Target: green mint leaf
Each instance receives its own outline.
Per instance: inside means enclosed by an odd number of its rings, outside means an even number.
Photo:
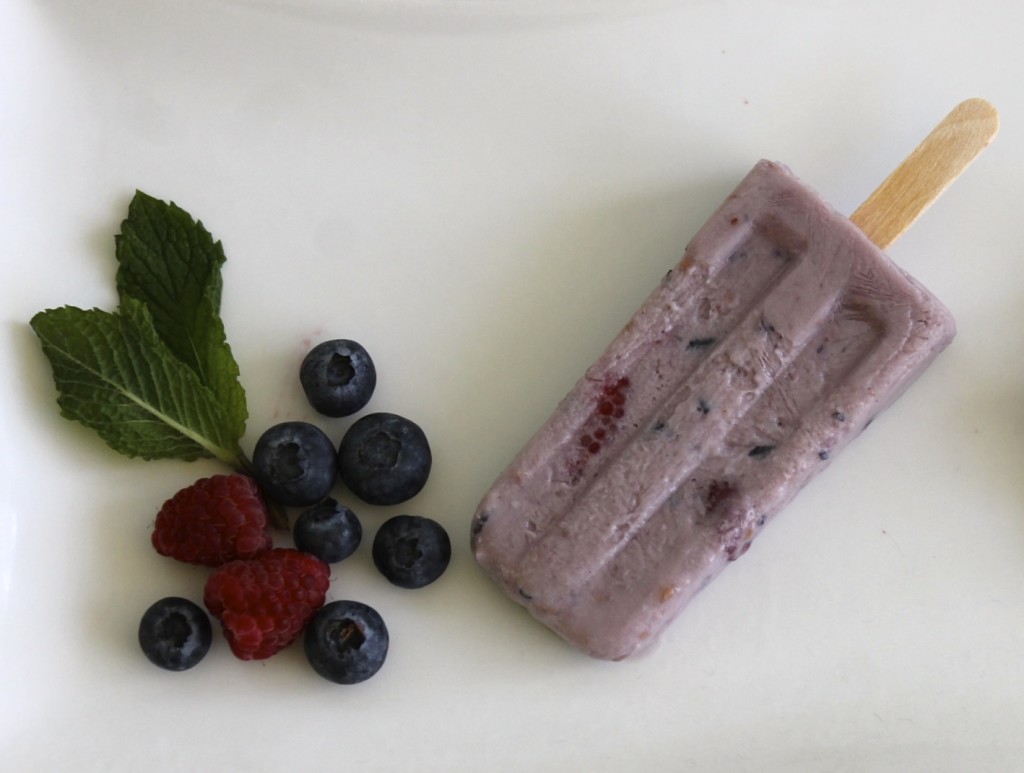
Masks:
[[[122,306],[127,298],[145,303],[151,315],[154,329],[176,358],[187,365],[216,397],[234,436],[242,437],[247,417],[245,394],[239,380],[239,369],[227,342],[224,325],[219,315],[222,288],[221,267],[225,261],[222,245],[183,209],[137,190],[115,242],[119,267],[116,279]]]
[[[97,309],[87,310],[66,306],[36,314],[30,322],[52,367],[62,415],[94,429],[113,449],[125,455],[147,459],[215,457],[236,466],[241,456],[238,442],[241,435],[225,415],[217,397],[201,383],[195,372],[179,360],[159,336],[147,306],[131,298],[124,298],[120,313],[115,314]]]

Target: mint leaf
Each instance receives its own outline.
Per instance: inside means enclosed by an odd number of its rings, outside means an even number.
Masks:
[[[216,457],[236,466],[242,457],[238,442],[242,434],[224,412],[216,395],[201,383],[197,374],[174,355],[157,331],[147,306],[126,296],[117,315],[97,309],[85,310],[68,306],[37,313],[30,322],[52,367],[62,415],[96,430],[112,448],[125,455],[147,459]]]
[[[240,438],[244,432],[247,415],[245,393],[239,381],[239,369],[227,341],[223,323],[219,315],[222,286],[220,269],[225,261],[222,245],[183,209],[137,191],[130,205],[127,219],[123,221],[120,234],[115,237],[116,255],[119,265],[116,280],[122,306],[126,299],[134,299],[146,305],[152,317],[153,328],[174,356],[189,367],[216,398],[233,435]]]

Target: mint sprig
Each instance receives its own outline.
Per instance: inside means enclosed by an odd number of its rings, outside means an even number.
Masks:
[[[202,226],[181,209],[137,191],[117,241],[119,309],[115,312],[66,306],[37,313],[30,322],[51,365],[62,415],[95,430],[113,449],[128,456],[146,459],[214,457],[242,469],[249,465],[239,446],[247,417],[245,395],[238,380],[239,371],[226,340],[220,313],[222,249]]]
[[[227,342],[224,327],[219,315],[222,288],[221,267],[225,261],[223,248],[202,225],[173,203],[166,203],[137,190],[130,205],[127,219],[123,221],[120,234],[115,237],[116,255],[119,265],[116,281],[120,299],[133,298],[145,303],[151,313],[155,329],[177,359],[189,366],[217,398],[233,433],[243,435],[247,417],[245,393],[238,379],[239,370]]]
[[[69,306],[40,312],[30,321],[53,368],[62,415],[94,429],[113,448],[124,455],[146,459],[175,458],[190,460],[214,456],[232,465],[238,462],[237,440],[213,394],[186,365],[176,359],[157,334],[147,307],[132,299],[125,299],[118,314],[95,309],[85,310]]]

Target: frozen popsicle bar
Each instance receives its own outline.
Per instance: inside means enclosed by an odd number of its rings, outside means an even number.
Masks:
[[[955,335],[954,318],[934,296],[895,264],[854,225],[778,163],[760,161],[695,236],[681,259],[485,495],[472,520],[471,543],[477,561],[508,595],[569,642],[595,657],[618,661],[651,641],[727,564],[744,554],[769,520],[918,377]]]

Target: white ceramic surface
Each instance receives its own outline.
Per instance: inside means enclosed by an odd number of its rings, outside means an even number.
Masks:
[[[1020,771],[1024,752],[1024,289],[1022,5],[1008,0],[624,2],[569,0],[492,2],[7,0],[0,7],[0,315],[0,769],[7,771],[381,770],[594,771]],[[782,160],[845,212],[852,210],[950,107],[967,96],[985,96],[1000,108],[1004,124],[998,140],[890,253],[955,311],[961,335],[923,379],[774,523],[747,555],[704,592],[652,651],[624,664],[597,663],[573,651],[510,604],[475,569],[468,550],[468,520],[484,489],[674,261],[695,229],[759,157]],[[147,543],[156,508],[169,494],[218,465],[127,461],[57,412],[49,369],[26,322],[37,310],[62,304],[113,307],[113,240],[134,188],[176,202],[201,219],[226,246],[223,315],[250,399],[249,449],[263,427],[283,418],[311,418],[294,376],[307,345],[328,335],[360,339],[378,361],[380,385],[371,407],[413,416],[430,434],[437,462],[426,490],[405,507],[361,511],[370,534],[387,512],[415,511],[442,520],[455,540],[454,564],[439,583],[417,592],[398,591],[376,576],[366,549],[335,569],[330,598],[358,598],[380,609],[393,633],[391,657],[373,681],[346,689],[317,678],[294,647],[261,664],[235,661],[220,637],[202,665],[182,675],[158,671],[140,655],[134,633],[144,607],[163,594],[200,596],[206,572],[158,557]],[[338,436],[349,420],[321,422]]]

